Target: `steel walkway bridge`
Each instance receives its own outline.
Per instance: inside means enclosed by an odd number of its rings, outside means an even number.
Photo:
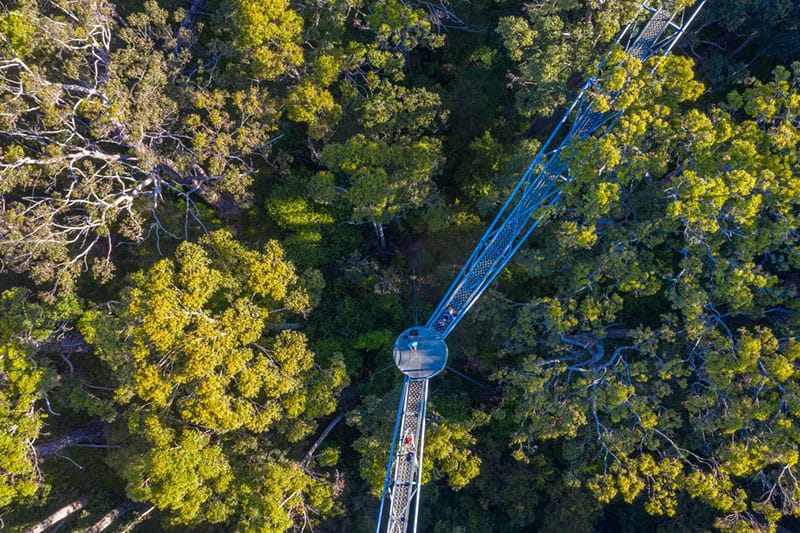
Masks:
[[[400,335],[394,345],[394,356],[397,366],[405,375],[381,501],[376,531],[399,533],[417,529],[429,379],[444,370],[447,359],[447,347],[444,340],[500,272],[558,199],[562,185],[570,180],[569,164],[560,155],[574,140],[584,140],[591,136],[600,138],[608,132],[623,111],[617,110],[598,112],[591,107],[595,94],[603,94],[612,106],[619,92],[613,93],[604,90],[596,76],[586,82],[549,137],[543,145],[424,327],[409,328]],[[658,9],[643,3],[639,18],[624,28],[615,43],[623,47],[627,55],[642,61],[657,55],[666,55],[680,38],[707,0],[700,0],[691,11],[676,12],[674,1],[667,1]]]

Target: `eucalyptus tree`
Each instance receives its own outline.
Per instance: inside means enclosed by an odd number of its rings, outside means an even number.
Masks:
[[[42,435],[47,435],[48,417],[59,415],[51,404],[52,391],[58,386],[60,378],[48,356],[56,351],[66,358],[66,345],[76,340],[69,325],[82,313],[77,299],[71,293],[44,303],[29,290],[19,287],[0,292],[0,429],[0,508],[29,503],[48,491],[48,481],[40,463],[53,453],[39,446]]]
[[[343,206],[349,213],[349,223],[371,223],[382,248],[385,248],[384,225],[400,220],[411,210],[431,203],[436,195],[434,177],[441,171],[444,161],[441,139],[436,136],[449,114],[442,107],[440,95],[422,88],[408,88],[370,72],[352,85],[344,87],[345,101],[362,130],[341,142],[332,142],[326,145],[321,154],[320,164],[327,169],[317,173],[308,188],[312,196],[319,203]]]
[[[48,378],[53,378],[46,370],[37,367],[30,358],[33,349],[24,339],[26,333],[25,318],[21,312],[25,296],[22,291],[5,291],[0,298],[0,308],[3,312],[0,321],[0,384],[2,388],[0,395],[0,427],[2,431],[0,438],[0,509],[12,503],[32,498],[44,483],[31,444],[39,436],[45,416],[36,404],[51,385]]]
[[[796,467],[800,443],[796,366],[800,351],[796,277],[800,262],[797,210],[800,173],[798,159],[800,96],[797,69],[775,68],[773,79],[730,94],[726,102],[702,112],[693,104],[704,88],[692,77],[691,62],[677,57],[668,59],[654,72],[631,63],[627,71],[606,73],[634,77],[630,94],[618,101],[631,105],[613,132],[601,140],[572,147],[573,181],[565,186],[561,209],[545,228],[541,246],[525,253],[524,270],[543,283],[540,295],[522,308],[504,354],[518,356],[519,366],[500,370],[495,377],[507,387],[505,403],[497,413],[512,416],[516,426],[511,442],[520,461],[536,457],[539,443],[556,442],[569,466],[565,475],[594,492],[599,501],[642,502],[649,514],[680,517],[687,497],[705,504],[715,517],[713,523],[720,530],[775,529],[782,518],[800,515]]]
[[[409,54],[424,48],[434,50],[444,43],[444,21],[452,18],[444,3],[438,11],[431,5],[412,2],[382,1],[366,6],[344,3],[299,2],[296,7],[302,18],[303,54],[283,58],[283,77],[276,80],[278,86],[286,86],[285,117],[306,127],[310,179],[296,169],[289,182],[308,182],[302,202],[309,200],[337,214],[343,213],[350,224],[371,224],[381,245],[385,246],[384,225],[399,220],[410,210],[429,204],[436,197],[434,179],[440,171],[444,160],[439,132],[447,117],[438,94],[424,88],[407,86],[404,82]],[[238,48],[255,62],[256,47],[243,48],[242,43],[251,41],[259,32],[246,32],[241,28]],[[282,35],[268,44],[274,50],[289,39]],[[286,211],[275,204],[282,202],[272,198],[271,211]],[[286,198],[285,203],[298,203],[298,198]],[[245,2],[229,2],[233,6],[244,6]],[[292,37],[298,43],[301,39],[299,32]]]
[[[283,530],[315,519],[313,512],[327,514],[334,506],[335,479],[316,473],[293,457],[290,450],[314,431],[317,419],[335,410],[337,395],[346,382],[343,362],[335,357],[328,369],[316,363],[303,332],[280,328],[287,317],[309,312],[309,295],[277,242],[269,241],[259,250],[250,250],[221,230],[203,236],[197,244],[182,242],[173,259],[164,259],[134,276],[123,300],[109,312],[101,310],[84,313],[78,326],[114,375],[114,398],[120,417],[109,438],[122,446],[109,457],[125,481],[127,494],[133,501],[148,501],[168,514],[174,524],[228,523],[255,530]]]
[[[517,70],[508,75],[516,89],[517,107],[522,115],[551,115],[561,106],[566,105],[571,97],[564,91],[564,87],[571,87],[576,90],[582,85],[587,72],[593,72],[598,57],[596,51],[609,46],[625,24],[632,20],[641,3],[635,0],[627,0],[619,2],[575,2],[568,0],[530,3],[523,6],[524,16],[511,15],[501,18],[496,30],[502,39],[509,56],[517,65]]]
[[[196,33],[191,25],[173,25],[168,12],[151,0],[122,20],[115,12],[115,5],[105,0],[83,0],[72,2],[22,2],[0,16],[0,90],[3,94],[0,117],[0,171],[3,175],[0,241],[2,268],[28,273],[35,281],[69,288],[80,271],[89,269],[101,280],[113,275],[112,249],[120,242],[138,242],[155,232],[187,238],[191,223],[201,225],[198,202],[212,205],[223,218],[232,216],[247,197],[246,189],[255,160],[266,156],[277,119],[274,109],[247,88],[222,95],[209,87],[209,65],[192,57]]]

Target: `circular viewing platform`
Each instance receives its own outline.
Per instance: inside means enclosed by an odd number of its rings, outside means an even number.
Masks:
[[[441,372],[446,366],[448,351],[446,343],[439,332],[422,326],[418,326],[403,331],[397,339],[394,345],[393,355],[398,369],[407,376],[414,379],[430,378]]]

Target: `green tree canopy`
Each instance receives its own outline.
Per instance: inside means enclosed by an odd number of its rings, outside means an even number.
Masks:
[[[186,237],[193,223],[199,223],[200,202],[213,206],[222,218],[231,218],[246,201],[254,159],[263,159],[269,151],[269,133],[275,130],[278,113],[255,89],[247,88],[226,93],[207,85],[214,68],[192,68],[191,44],[197,40],[193,32],[174,33],[167,11],[151,0],[122,20],[110,2],[82,0],[65,4],[25,2],[0,16],[0,27],[11,36],[0,44],[1,99],[0,192],[4,198],[0,212],[3,229],[0,251],[2,267],[29,274],[33,280],[70,289],[79,273],[89,268],[99,280],[109,280],[113,275],[112,252],[119,241],[139,242],[154,231]]]
[[[303,53],[300,43],[303,26],[302,18],[289,6],[289,2],[284,0],[231,0],[221,3],[220,12],[232,14],[238,32],[236,43],[240,49],[253,63],[253,72],[261,79],[275,79],[303,63]]]
[[[424,89],[409,89],[369,73],[365,78],[370,93],[363,98],[354,87],[350,89],[350,101],[355,115],[366,131],[352,136],[343,142],[326,144],[319,162],[328,169],[316,174],[308,188],[312,198],[323,204],[344,205],[350,213],[349,221],[353,223],[369,223],[373,225],[383,246],[383,225],[403,217],[410,210],[429,204],[435,196],[436,189],[433,179],[440,171],[444,162],[441,140],[433,135],[446,119],[447,113],[441,109],[441,102],[438,95]]]
[[[288,315],[308,313],[309,297],[277,242],[269,240],[258,252],[244,247],[227,232],[218,231],[201,238],[198,244],[182,243],[173,259],[165,259],[134,275],[124,299],[111,316],[98,311],[85,313],[80,325],[88,341],[94,344],[117,380],[115,399],[125,416],[116,439],[125,446],[112,460],[126,481],[128,495],[135,500],[147,500],[171,514],[175,523],[217,523],[244,517],[240,505],[257,506],[265,521],[288,525],[297,518],[297,505],[277,505],[295,490],[331,491],[330,484],[314,477],[280,452],[286,444],[301,441],[316,428],[315,420],[335,409],[337,393],[345,383],[343,363],[335,358],[330,369],[319,368],[302,332],[279,328]],[[290,469],[297,486],[261,485],[274,468]],[[268,463],[249,466],[251,453],[237,451],[244,441],[250,442],[252,455],[272,458]],[[322,496],[304,495],[315,501]]]
[[[799,392],[794,375],[798,355],[796,287],[785,274],[797,268],[798,145],[800,134],[794,121],[800,110],[797,76],[783,67],[775,68],[773,80],[729,95],[728,102],[705,113],[685,105],[700,95],[685,59],[672,58],[644,78],[637,96],[612,134],[572,148],[574,180],[565,187],[559,214],[540,235],[543,245],[526,254],[523,264],[536,279],[547,279],[545,291],[521,311],[505,353],[519,355],[520,367],[500,371],[496,377],[508,387],[508,409],[519,426],[511,439],[520,460],[532,454],[538,443],[557,440],[570,459],[569,475],[579,478],[606,504],[618,497],[629,503],[642,498],[649,514],[671,516],[679,512],[684,494],[703,502],[715,513],[717,529],[773,529],[783,516],[798,516],[800,487],[794,479],[800,438],[795,409]],[[581,454],[567,442],[584,442]]]
[[[65,333],[64,324],[81,312],[76,299],[71,294],[44,305],[29,291],[23,288],[14,288],[0,293],[0,509],[13,503],[30,501],[34,495],[47,488],[46,480],[39,466],[35,446],[47,419],[44,402],[49,406],[48,392],[57,386],[58,377],[42,352],[51,350],[56,337]]]
[[[524,8],[525,16],[508,16],[500,19],[497,29],[512,60],[518,63],[519,72],[513,75],[513,82],[517,87],[517,108],[522,114],[529,115],[537,114],[550,115],[559,107],[568,103],[570,94],[563,89],[571,83],[575,88],[579,87],[586,74],[592,72],[598,59],[598,51],[609,46],[625,25],[629,23],[640,8],[640,2],[633,0],[618,2],[575,2],[571,0],[527,4]]]

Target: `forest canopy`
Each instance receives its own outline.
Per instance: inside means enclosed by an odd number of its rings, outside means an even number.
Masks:
[[[800,529],[800,309],[796,295],[800,286],[800,12],[787,0],[709,0],[671,55],[642,62],[626,56],[614,39],[635,16],[648,17],[639,2],[474,0],[335,0],[20,0],[0,2],[0,527],[30,532],[53,526],[90,531],[373,531],[386,470],[402,378],[390,358],[395,335],[427,318],[573,98],[593,75],[595,110],[623,112],[609,133],[572,142],[561,156],[569,168],[559,198],[496,281],[449,337],[449,369],[431,382],[418,529],[428,531],[790,531]]]

